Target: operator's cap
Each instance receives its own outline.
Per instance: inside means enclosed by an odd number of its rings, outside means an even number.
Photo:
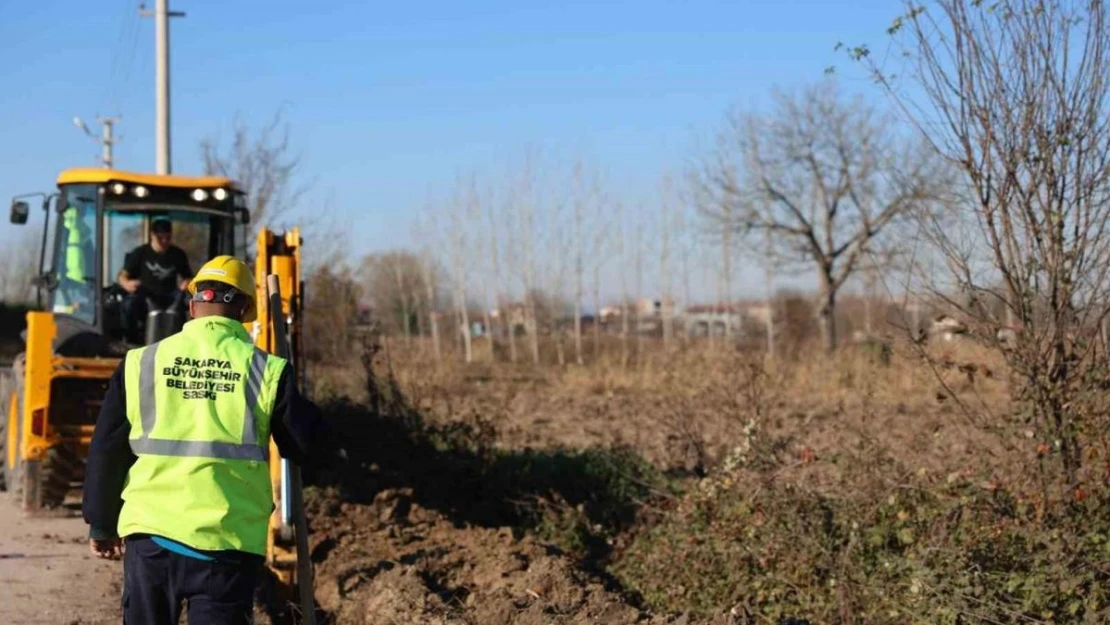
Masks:
[[[166,218],[157,218],[151,222],[151,231],[155,233],[168,233],[172,232],[172,222]]]
[[[194,301],[230,303],[236,294],[240,294],[248,299],[248,303],[243,315],[243,323],[249,323],[257,320],[256,288],[253,274],[248,266],[240,260],[228,255],[221,255],[212,259],[202,266],[190,283],[188,287]],[[231,288],[225,290],[205,289],[212,295],[204,294],[200,297],[211,297],[211,299],[198,299],[197,283],[214,282],[226,285]]]

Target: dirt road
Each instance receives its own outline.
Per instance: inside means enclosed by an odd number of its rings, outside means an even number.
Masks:
[[[0,493],[0,623],[15,625],[112,625],[120,623],[119,604],[122,563],[99,560],[89,554],[87,543],[87,527],[77,512],[71,510],[66,518],[24,518],[9,493]]]

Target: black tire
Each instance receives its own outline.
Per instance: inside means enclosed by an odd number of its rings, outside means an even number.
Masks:
[[[72,451],[62,445],[57,445],[49,449],[42,460],[28,461],[23,464],[22,479],[23,486],[22,505],[24,511],[31,512],[53,509],[62,506],[68,493],[73,486],[72,481],[79,471],[80,462]]]
[[[41,508],[56,508],[61,506],[73,486],[73,480],[79,472],[81,464],[75,453],[67,447],[61,445],[57,445],[48,450],[46,458],[41,463],[39,471]]]

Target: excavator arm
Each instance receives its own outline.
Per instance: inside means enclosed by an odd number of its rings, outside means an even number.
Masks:
[[[275,354],[277,347],[277,338],[270,322],[270,301],[266,291],[267,275],[278,275],[282,309],[280,313],[285,320],[291,363],[296,371],[299,389],[305,391],[305,370],[301,357],[303,350],[303,281],[301,275],[301,238],[299,229],[295,228],[280,234],[263,227],[258,234],[254,269],[257,288],[258,319],[251,330],[257,347]],[[270,441],[270,471],[274,492],[275,510],[271,517],[267,549],[267,564],[284,590],[290,592],[297,584],[297,557],[294,529],[292,482],[289,463],[280,457],[275,444]]]

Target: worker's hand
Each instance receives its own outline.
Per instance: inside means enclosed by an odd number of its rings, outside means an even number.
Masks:
[[[123,546],[121,538],[111,538],[107,539],[90,539],[90,550],[94,556],[105,559],[116,560],[122,556],[123,552]]]

